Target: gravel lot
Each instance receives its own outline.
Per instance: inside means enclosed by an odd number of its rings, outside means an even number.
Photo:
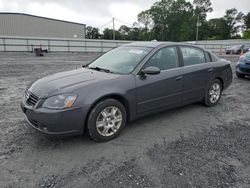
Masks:
[[[218,105],[212,108],[205,107],[201,104],[195,104],[172,110],[138,120],[129,124],[117,139],[104,143],[95,143],[86,136],[81,136],[66,138],[55,138],[44,135],[34,130],[28,126],[21,111],[19,104],[23,91],[29,83],[46,75],[78,67],[96,57],[99,54],[81,54],[77,53],[65,54],[48,53],[43,57],[37,57],[29,53],[0,53],[0,171],[0,187],[115,187],[212,187],[250,187],[250,79],[239,79],[235,77],[232,85],[225,91]],[[236,57],[224,56],[233,60],[232,66],[234,69]]]

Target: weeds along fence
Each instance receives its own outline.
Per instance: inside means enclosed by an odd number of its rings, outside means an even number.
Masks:
[[[35,48],[39,48],[46,49],[50,52],[106,52],[114,48],[124,44],[130,43],[135,41],[110,40],[105,40],[83,39],[82,40],[76,39],[49,38],[27,37],[20,37],[0,36],[0,52],[33,52]],[[191,44],[199,46],[204,48],[207,50],[220,55],[225,53],[225,48],[228,46],[242,44],[250,44],[250,40],[220,40],[214,41],[199,41],[198,43],[188,42]]]

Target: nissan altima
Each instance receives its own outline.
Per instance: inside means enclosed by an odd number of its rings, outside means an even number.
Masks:
[[[84,130],[94,141],[105,141],[116,138],[128,122],[152,113],[157,113],[164,110],[196,102],[202,102],[207,106],[211,107],[217,104],[221,96],[222,91],[228,87],[232,81],[232,72],[230,64],[227,60],[218,59],[215,55],[201,48],[190,45],[178,43],[152,42],[140,42],[123,45],[106,53],[87,65],[75,70],[55,74],[38,80],[26,89],[21,104],[21,108],[25,115],[27,122],[35,129],[44,133],[55,135],[68,135],[83,134]]]

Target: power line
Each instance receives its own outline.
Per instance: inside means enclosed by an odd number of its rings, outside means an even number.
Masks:
[[[133,25],[129,23],[122,21],[116,18],[114,18],[115,20],[126,25],[128,25],[132,27],[133,27]]]
[[[111,20],[105,24],[102,25],[98,27],[99,29],[106,26],[112,22],[112,23],[113,29],[112,27],[113,33],[113,40],[115,40],[115,20],[126,25],[129,25],[132,29],[133,27],[133,25],[126,22],[125,22],[113,17],[112,20]]]
[[[97,28],[100,28],[104,27],[109,24],[114,20],[112,18],[110,21],[105,24],[102,25]]]
[[[124,21],[120,20],[116,18],[112,18],[110,21],[102,25],[97,27],[98,28],[102,28],[106,26],[111,23],[113,23],[114,26],[114,22],[115,20],[119,22],[129,26],[132,27],[133,27],[133,25]]]

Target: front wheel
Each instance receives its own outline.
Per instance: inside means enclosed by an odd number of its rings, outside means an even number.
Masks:
[[[119,134],[125,126],[127,118],[126,110],[124,106],[118,101],[114,99],[107,99],[98,103],[91,111],[88,118],[87,126],[89,135],[93,140],[101,142],[102,141],[107,141],[112,139],[119,135]]]
[[[217,104],[221,96],[222,89],[222,85],[220,81],[217,79],[215,79],[215,80],[211,82],[206,93],[206,95],[204,101],[205,105],[209,107],[214,106]]]

